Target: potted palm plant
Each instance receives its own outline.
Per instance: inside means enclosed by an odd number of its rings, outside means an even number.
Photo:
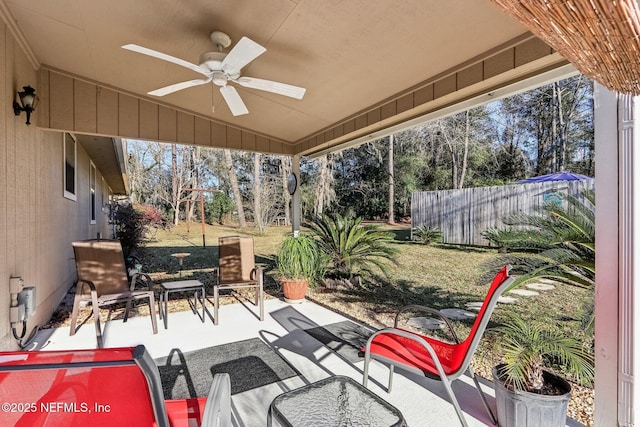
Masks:
[[[572,375],[580,383],[590,383],[594,378],[593,357],[577,339],[566,337],[552,331],[539,322],[528,322],[516,315],[512,315],[508,322],[494,329],[502,334],[500,342],[503,352],[503,362],[495,367],[492,372],[495,387],[498,424],[503,427],[546,427],[565,426],[567,409],[571,393],[571,385],[567,380],[549,370],[551,366]]]
[[[315,280],[322,275],[326,262],[320,252],[316,241],[310,236],[301,233],[296,236],[292,234],[286,237],[279,249],[276,262],[285,301],[289,303],[300,303],[304,300],[309,283]]]

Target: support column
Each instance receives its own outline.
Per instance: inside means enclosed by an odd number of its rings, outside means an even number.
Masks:
[[[300,179],[300,155],[292,155],[292,173],[295,175],[297,183],[295,191],[292,195],[291,204],[291,217],[292,231],[295,237],[299,234],[301,223],[301,192],[300,188],[301,184]]]
[[[622,427],[635,426],[634,419],[637,419],[637,405],[640,398],[640,381],[635,380],[636,369],[640,366],[640,352],[634,342],[640,343],[640,318],[633,313],[640,302],[640,293],[637,288],[640,284],[640,274],[635,274],[640,265],[640,147],[640,98],[629,95],[618,95],[618,105],[619,185],[619,288],[618,299],[619,303],[618,316],[619,327],[618,334],[618,425]]]
[[[613,93],[597,83],[594,92],[595,115],[594,120],[596,160],[596,228],[595,351],[596,364],[595,403],[595,425],[604,427],[633,426],[633,397],[638,395],[638,381],[634,385],[633,368],[638,365],[637,360],[639,352],[634,352],[633,343],[640,340],[640,329],[633,308],[638,306],[640,293],[632,291],[637,280],[634,270],[634,265],[640,265],[640,209],[634,196],[640,197],[640,193],[636,189],[640,188],[640,149],[634,149],[634,143],[640,143],[637,129],[640,122],[637,118],[640,112],[639,98]]]

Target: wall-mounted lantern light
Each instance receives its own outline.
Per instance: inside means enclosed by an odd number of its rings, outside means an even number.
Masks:
[[[24,86],[22,92],[17,92],[20,102],[14,100],[13,105],[15,115],[19,116],[23,110],[26,112],[26,125],[30,125],[30,117],[32,112],[36,109],[39,99],[35,92],[35,89],[29,86]]]

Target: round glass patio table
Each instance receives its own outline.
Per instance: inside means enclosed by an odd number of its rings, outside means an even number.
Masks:
[[[271,426],[273,416],[281,425],[288,427],[375,427],[406,426],[405,420],[399,410],[351,378],[343,376],[333,376],[282,394],[275,398],[271,404],[267,425]]]

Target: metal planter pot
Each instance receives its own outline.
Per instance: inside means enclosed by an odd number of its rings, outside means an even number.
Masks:
[[[566,423],[567,406],[571,396],[571,386],[566,380],[548,372],[544,371],[544,381],[553,383],[566,393],[559,395],[544,395],[522,391],[513,391],[505,387],[502,381],[497,375],[498,367],[494,367],[492,372],[495,390],[498,422],[500,427],[564,427]]]

